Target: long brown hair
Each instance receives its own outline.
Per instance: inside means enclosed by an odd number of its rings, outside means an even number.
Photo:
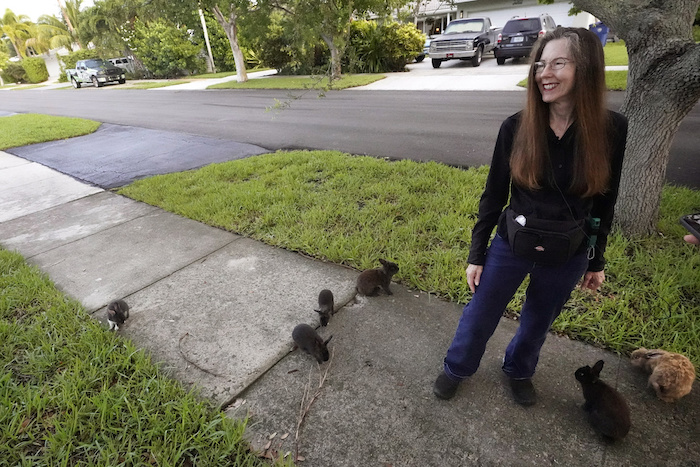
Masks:
[[[527,101],[516,132],[510,162],[513,181],[520,186],[531,189],[540,189],[544,178],[549,172],[548,151],[546,131],[549,126],[549,105],[543,101],[535,79],[534,62],[539,61],[546,44],[553,40],[564,38],[568,39],[568,48],[576,67],[573,91],[574,111],[574,124],[576,128],[576,146],[573,178],[569,189],[571,193],[586,197],[605,192],[610,178],[609,117],[605,101],[606,86],[603,49],[597,36],[592,32],[582,28],[558,28],[543,36],[535,45],[532,52],[527,91]]]

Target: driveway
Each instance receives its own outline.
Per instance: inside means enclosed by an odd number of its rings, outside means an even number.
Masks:
[[[425,90],[440,91],[449,90],[472,91],[524,91],[516,84],[527,77],[528,65],[526,60],[513,61],[509,59],[505,65],[498,66],[492,54],[486,54],[480,67],[473,67],[470,61],[452,60],[444,62],[439,69],[433,68],[429,56],[421,63],[412,63],[407,66],[409,73],[389,73],[386,78],[362,87],[354,88],[349,90]]]

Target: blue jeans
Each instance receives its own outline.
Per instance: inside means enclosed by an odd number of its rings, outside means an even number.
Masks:
[[[444,360],[444,371],[453,379],[459,381],[476,373],[488,341],[494,332],[507,305],[525,278],[529,273],[530,281],[521,313],[519,328],[507,348],[502,369],[510,378],[525,379],[533,376],[541,348],[552,324],[586,269],[588,262],[585,252],[577,255],[562,266],[542,266],[514,255],[507,241],[496,234],[488,249],[480,283],[469,303],[465,306],[453,340]]]

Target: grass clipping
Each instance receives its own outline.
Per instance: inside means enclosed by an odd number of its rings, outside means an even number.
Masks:
[[[199,170],[152,177],[123,188],[120,193],[196,220],[284,248],[361,270],[377,266],[379,257],[397,261],[402,270],[393,278],[405,285],[463,303],[471,297],[464,276],[471,236],[489,167],[462,170],[434,162],[392,161],[328,151],[295,151],[270,154],[208,166]],[[700,192],[671,186],[665,188],[659,227],[662,236],[631,240],[614,233],[609,237],[607,279],[598,295],[577,290],[554,325],[555,331],[624,353],[642,345],[648,348],[661,347],[688,355],[695,364],[700,365],[700,282],[696,273],[700,267],[700,253],[681,239],[685,231],[677,222],[681,215],[700,210]],[[516,316],[524,294],[523,285],[509,306],[509,314]]]

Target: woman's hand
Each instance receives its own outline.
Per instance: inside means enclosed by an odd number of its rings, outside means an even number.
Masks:
[[[469,286],[472,293],[475,293],[475,288],[479,285],[481,276],[483,269],[483,265],[477,265],[469,264],[466,270],[466,274]]]
[[[594,272],[590,271],[585,273],[581,285],[581,289],[586,289],[597,290],[604,281],[605,279],[605,275],[603,271]]]

